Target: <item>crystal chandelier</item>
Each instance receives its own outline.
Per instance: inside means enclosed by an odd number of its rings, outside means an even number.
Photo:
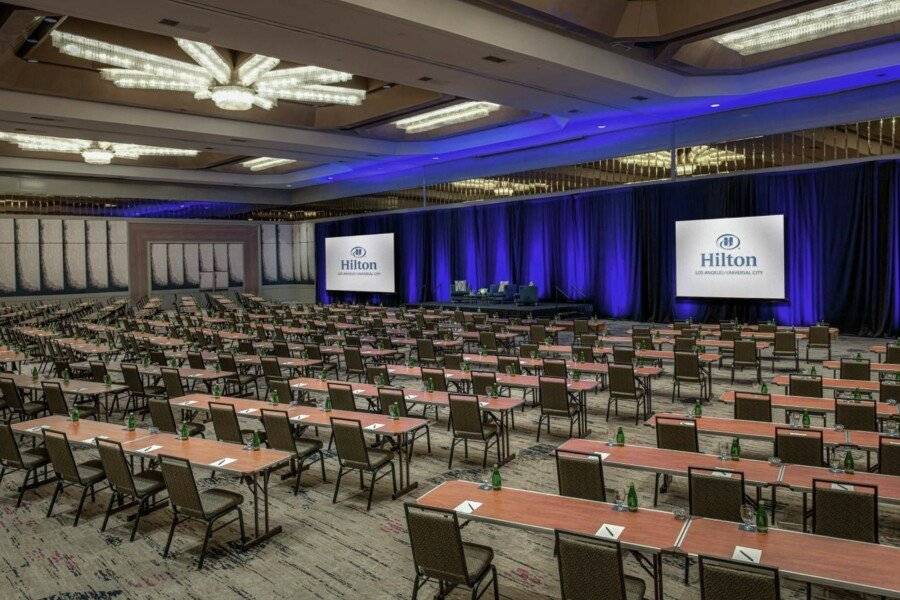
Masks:
[[[840,2],[715,36],[713,40],[743,55],[750,55],[793,45],[836,34],[893,22],[900,18],[900,3],[896,0],[846,0]]]
[[[242,166],[246,167],[252,171],[260,171],[296,162],[296,160],[270,157],[260,157],[241,162]]]
[[[198,154],[197,150],[182,149],[100,141],[14,133],[0,132],[0,140],[15,144],[21,149],[30,151],[80,154],[86,163],[101,165],[110,164],[113,158],[129,159],[133,160],[145,156],[185,156],[192,157]]]
[[[489,192],[496,196],[510,196],[517,193],[521,193],[545,191],[549,186],[544,183],[534,182],[528,183],[487,178],[475,178],[452,182],[451,185],[457,188],[467,190],[475,190]]]
[[[278,100],[309,103],[359,105],[365,97],[366,91],[329,84],[351,81],[353,74],[315,66],[304,66],[273,70],[280,63],[279,59],[257,54],[251,55],[235,67],[215,48],[205,43],[176,38],[178,45],[195,63],[181,61],[57,30],[51,33],[53,45],[64,54],[115,67],[101,69],[101,76],[120,88],[191,92],[197,100],[210,100],[222,110],[245,111],[255,106],[267,110],[273,108]]]
[[[455,124],[482,118],[499,109],[501,105],[489,102],[477,101],[469,101],[423,113],[392,122],[395,126],[402,129],[408,134],[419,133]]]
[[[676,157],[676,175],[688,175],[693,173],[701,167],[707,168],[733,162],[743,162],[746,158],[744,154],[727,150],[711,147],[706,145],[688,147],[685,152],[679,152]],[[655,151],[627,156],[615,159],[625,164],[645,168],[655,168],[670,169],[672,155],[670,151]]]

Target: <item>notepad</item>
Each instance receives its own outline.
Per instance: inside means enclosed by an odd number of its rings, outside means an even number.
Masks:
[[[624,530],[624,526],[613,525],[609,524],[603,524],[597,531],[595,535],[605,539],[618,540],[621,534]]]
[[[307,386],[307,383],[297,383],[290,387],[295,388],[302,388]]]
[[[471,514],[480,507],[482,503],[476,501],[466,500],[456,506],[454,510],[459,513],[466,514]]]
[[[396,370],[394,369],[388,369],[387,372],[392,374],[396,372]]]
[[[251,414],[255,413],[259,409],[253,408],[244,408],[246,409],[242,409],[237,413],[246,415],[247,414]]]
[[[87,444],[94,444],[95,440],[98,439],[107,439],[108,436],[104,435],[98,435],[93,437],[92,437],[82,440],[82,443]]]
[[[417,396],[413,394],[408,394],[410,395],[406,395],[405,398],[407,400],[413,400],[417,398]]]
[[[47,425],[40,425],[42,426],[37,426],[28,428],[27,431],[31,433],[38,433],[42,432],[43,429],[49,428],[49,426]]]
[[[195,400],[187,400],[189,401],[184,401],[180,403],[179,404],[183,406],[187,406],[192,405],[197,403],[197,401]]]
[[[835,482],[831,483],[831,489],[835,490],[850,491],[854,491],[854,485]]]
[[[307,414],[302,414],[294,416],[290,419],[296,421],[301,421],[308,418],[310,416]]]
[[[717,470],[713,470],[709,472],[713,476],[723,478],[731,478],[733,473]]]
[[[353,394],[359,395],[365,393],[365,390],[361,389],[355,389],[354,391],[353,389]]]
[[[137,450],[138,453],[149,453],[153,452],[162,448],[162,446],[160,445],[151,445]]]
[[[601,461],[605,460],[610,456],[609,453],[599,452],[594,452],[595,455],[599,456]]]
[[[485,401],[480,401],[479,404],[482,407],[487,407],[489,404],[489,402]]]
[[[733,553],[732,558],[734,560],[757,564],[760,563],[762,551],[758,549],[740,546],[736,546]]]
[[[380,423],[374,423],[365,427],[364,429],[372,431],[377,430],[383,427],[384,427],[384,425]]]
[[[236,461],[238,459],[225,457],[208,464],[209,466],[216,467],[223,467],[228,465]]]

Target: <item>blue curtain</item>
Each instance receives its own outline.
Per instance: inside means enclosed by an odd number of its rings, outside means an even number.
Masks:
[[[677,317],[712,320],[737,317],[745,321],[773,318],[781,323],[801,325],[825,320],[851,333],[882,335],[900,333],[900,161],[875,161],[813,170],[699,179],[542,199],[355,218],[316,224],[317,292],[320,302],[343,301],[406,303],[449,299],[453,279],[466,279],[474,287],[485,287],[502,279],[518,283],[536,282],[542,300],[574,299],[591,302],[599,316],[665,322]],[[785,214],[787,300],[775,301],[678,299],[675,295],[674,222],[680,220],[763,215]],[[397,293],[391,296],[326,292],[324,277],[324,237],[395,232]]]

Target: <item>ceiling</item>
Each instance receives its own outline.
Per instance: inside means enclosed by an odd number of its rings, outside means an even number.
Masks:
[[[449,180],[566,163],[617,152],[653,149],[652,135],[678,144],[677,136],[732,140],[737,130],[755,134],[803,126],[848,122],[861,110],[896,115],[900,96],[900,41],[897,21],[744,57],[711,40],[717,35],[831,3],[792,0],[432,0],[298,0],[288,3],[277,0],[161,0],[150,3],[133,0],[19,0],[16,6],[0,4],[0,131],[123,142],[200,150],[196,157],[149,157],[103,165],[87,165],[76,155],[28,152],[0,141],[0,187],[29,185],[48,196],[70,181],[128,182],[131,192],[150,198],[199,198],[258,202],[253,195],[282,204],[297,204]],[[285,66],[316,65],[355,74],[346,85],[367,91],[360,106],[316,105],[281,101],[273,110],[224,111],[187,93],[121,89],[99,76],[102,65],[61,54],[47,36],[53,28],[181,60],[189,60],[172,38],[206,42],[236,58],[255,53],[279,58]],[[417,134],[403,133],[392,121],[466,100],[490,101],[502,107],[484,118]],[[239,163],[260,156],[288,158],[296,163],[253,173]],[[822,99],[861,90],[868,101],[863,106]],[[45,17],[62,17],[48,27]]]

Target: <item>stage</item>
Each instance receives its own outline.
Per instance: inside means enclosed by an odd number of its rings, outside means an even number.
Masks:
[[[466,302],[425,302],[409,305],[415,307],[420,307],[428,309],[439,309],[460,310],[472,312],[479,312],[518,317],[553,317],[558,315],[591,317],[593,313],[593,307],[590,303],[540,302],[533,305],[518,305],[514,303]]]

